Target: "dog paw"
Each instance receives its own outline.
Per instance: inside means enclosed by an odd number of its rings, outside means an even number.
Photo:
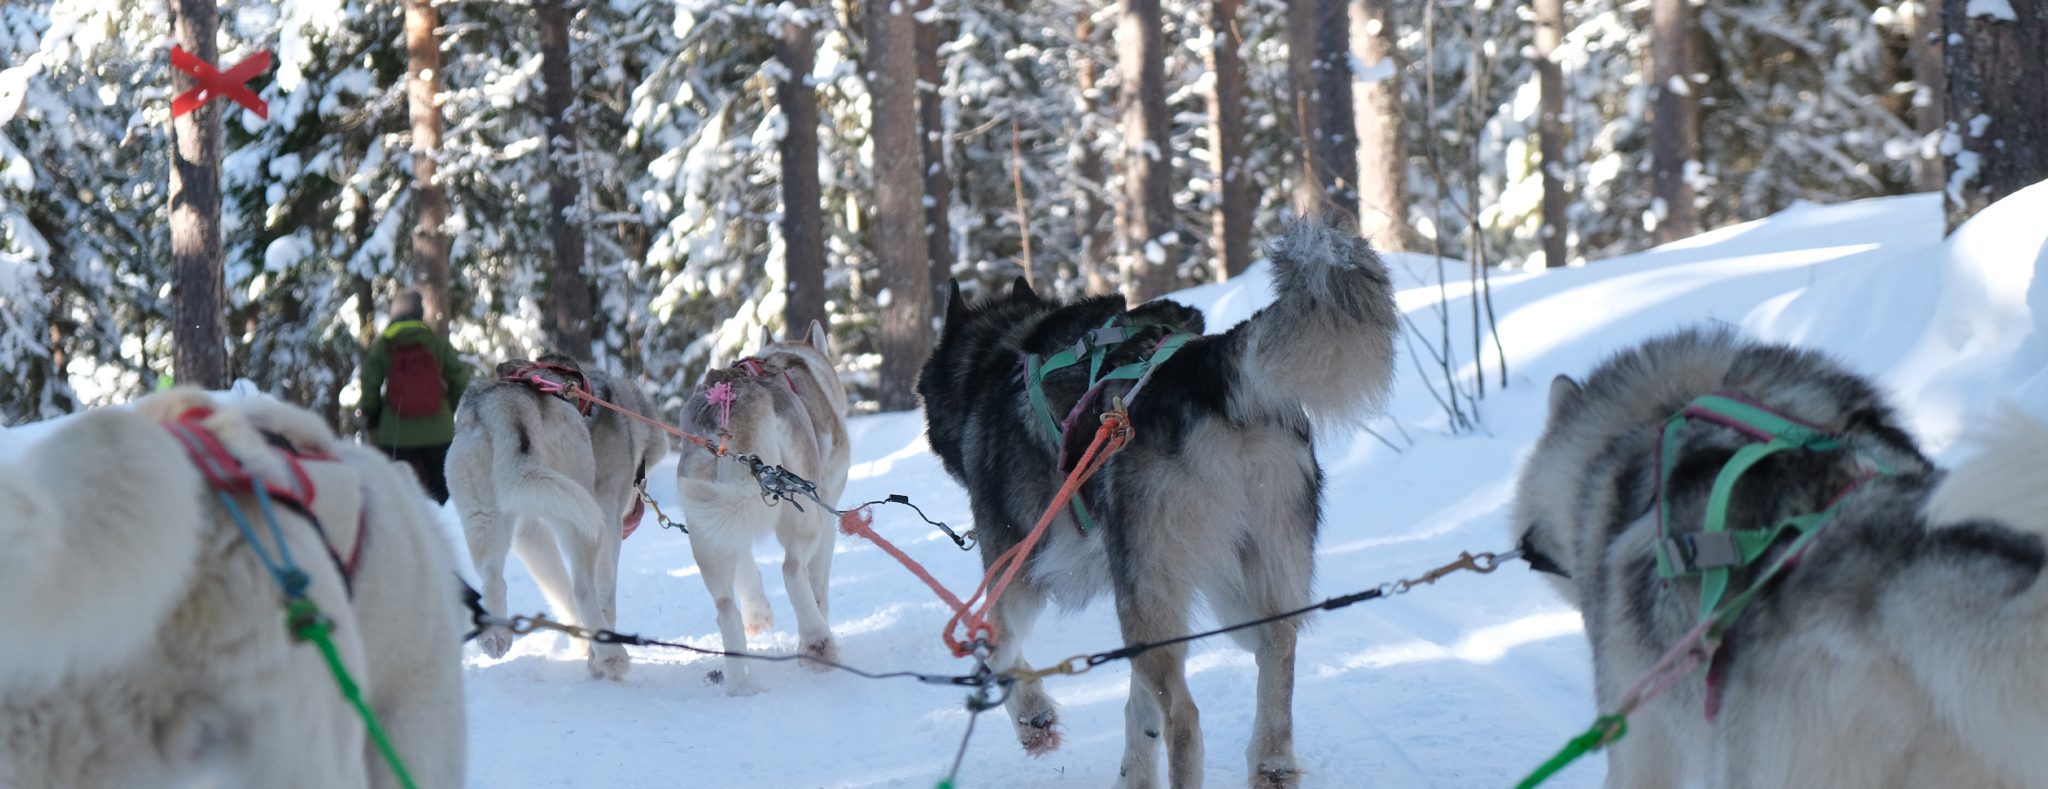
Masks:
[[[593,679],[619,681],[624,679],[630,668],[630,658],[621,646],[614,644],[598,645],[592,650],[588,660],[588,667]]]
[[[509,651],[515,639],[514,635],[508,630],[501,628],[493,628],[485,631],[477,637],[476,642],[483,653],[489,657],[495,659],[503,658]]]
[[[750,612],[744,617],[744,626],[746,635],[750,637],[760,636],[772,630],[774,626],[774,616],[770,613],[764,611],[757,615]]]
[[[1018,717],[1016,727],[1020,744],[1030,756],[1043,756],[1057,749],[1061,743],[1061,736],[1058,726],[1058,716],[1055,710],[1047,709],[1034,714]]]
[[[802,648],[803,654],[825,661],[838,662],[839,656],[835,640],[829,636],[804,644]],[[830,671],[831,667],[814,660],[803,660],[803,665],[811,670],[821,672]]]
[[[1249,779],[1248,784],[1252,789],[1293,789],[1300,785],[1302,771],[1291,756],[1272,756],[1261,761]]]

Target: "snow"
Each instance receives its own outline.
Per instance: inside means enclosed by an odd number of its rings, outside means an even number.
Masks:
[[[2007,21],[2016,21],[2017,17],[2009,0],[1968,0],[1965,12],[1967,17],[1987,17],[1998,20]]]
[[[2035,413],[2048,413],[2048,282],[2033,275],[2048,264],[2048,183],[1997,203],[1944,242],[1941,195],[1926,194],[1793,209],[1639,254],[1538,273],[1495,273],[1493,298],[1511,371],[1505,391],[1490,360],[1478,432],[1454,436],[1411,359],[1401,367],[1379,434],[1413,440],[1398,452],[1362,433],[1326,433],[1318,452],[1330,476],[1315,592],[1320,599],[1419,574],[1467,551],[1506,550],[1506,511],[1521,454],[1540,431],[1548,380],[1559,372],[1581,375],[1604,356],[1649,336],[1700,322],[1727,322],[1760,337],[1830,350],[1886,387],[1929,449],[1948,457],[1970,416],[2008,399]],[[840,787],[929,786],[944,774],[968,719],[960,689],[810,672],[786,663],[757,666],[761,695],[731,698],[703,679],[718,661],[655,649],[632,649],[636,665],[624,683],[593,682],[563,637],[527,635],[504,660],[467,656],[472,786],[601,786]],[[1593,720],[1589,658],[1577,615],[1519,563],[1487,577],[1460,573],[1406,595],[1317,615],[1299,643],[1295,743],[1309,787],[1496,787],[1512,784]],[[1116,781],[1128,666],[1118,663],[1047,682],[1063,709],[1066,744],[1046,758],[1024,756],[999,713],[981,719],[960,774],[960,787],[1106,786]],[[831,611],[844,662],[867,669],[963,673],[937,639],[947,612],[910,576],[870,544],[842,537],[835,552]],[[619,629],[715,649],[720,639],[685,536],[646,528],[622,552]],[[907,493],[935,519],[969,526],[967,499],[927,450],[918,413],[855,418],[847,502]],[[1240,781],[1252,712],[1253,658],[1229,643],[1209,640],[1191,648],[1188,681],[1202,712],[1206,770],[1218,785]],[[1438,307],[1450,309],[1453,352],[1472,348],[1469,287],[1459,275],[1441,302],[1430,257],[1390,255],[1401,307],[1432,335]],[[881,509],[875,526],[957,591],[972,589],[980,563],[900,508]],[[1047,613],[1026,651],[1039,664],[1118,645],[1113,607],[1104,600],[1079,613]],[[1269,271],[1263,262],[1239,278],[1182,292],[1219,329],[1246,317],[1270,298]],[[787,654],[795,645],[774,544],[756,547],[779,625],[750,648]],[[1566,770],[1549,787],[1597,787],[1605,766],[1597,755]],[[515,612],[543,610],[532,580],[514,563],[509,580]],[[0,430],[0,459],[19,453],[53,423]],[[676,514],[673,458],[649,473],[663,508]],[[1462,355],[1453,363],[1465,387],[1476,370]]]

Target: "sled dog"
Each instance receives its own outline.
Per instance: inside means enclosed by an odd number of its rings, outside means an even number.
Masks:
[[[1009,294],[968,307],[954,284],[940,339],[920,377],[930,444],[950,474],[968,489],[984,566],[1027,537],[1098,427],[1102,406],[1131,394],[1140,382],[1124,378],[1093,386],[1088,361],[1044,375],[1044,412],[1027,389],[1037,358],[1121,336],[1104,348],[1101,370],[1155,363],[1128,409],[1135,437],[1081,489],[1082,505],[1065,509],[990,615],[999,635],[992,661],[997,672],[1027,667],[1020,648],[1046,600],[1075,609],[1106,589],[1112,592],[1125,643],[1154,642],[1190,633],[1190,607],[1200,593],[1224,623],[1250,620],[1308,604],[1323,489],[1311,422],[1360,420],[1381,403],[1390,387],[1398,316],[1386,267],[1363,239],[1314,222],[1294,223],[1271,248],[1275,301],[1221,335],[1205,336],[1201,312],[1163,299],[1128,310],[1121,296],[1092,297],[1065,305],[1038,295],[1020,279]],[[1172,786],[1200,785],[1203,742],[1184,674],[1185,645],[1146,652],[1133,661],[1121,776],[1128,787],[1155,785],[1159,742],[1165,741]],[[1292,694],[1297,621],[1284,621],[1237,633],[1238,643],[1258,656],[1257,711],[1247,756],[1253,786],[1295,786],[1301,774],[1292,747]],[[1023,748],[1038,755],[1058,746],[1057,707],[1038,681],[1017,684],[1006,705]],[[1186,343],[1161,361],[1161,351],[1180,339]],[[1047,421],[1064,422],[1064,438]]]
[[[2012,412],[1990,426],[1989,450],[1946,473],[1928,462],[1876,387],[1819,353],[1744,340],[1729,331],[1692,329],[1614,355],[1581,382],[1559,375],[1551,387],[1547,426],[1520,476],[1512,528],[1527,556],[1582,613],[1593,653],[1598,707],[1609,713],[1654,664],[1701,622],[1702,575],[1659,573],[1659,545],[1673,564],[1715,564],[1703,526],[1717,480],[1740,450],[1760,445],[1760,436],[1728,422],[1687,417],[1666,436],[1671,417],[1703,395],[1735,398],[1843,438],[1839,448],[1786,450],[1765,456],[1726,488],[1726,531],[1765,529],[1801,514],[1825,515],[1804,547],[1791,532],[1760,540],[1756,559],[1732,566],[1727,594],[1736,595],[1794,550],[1797,560],[1767,584],[1729,628],[1709,662],[1631,714],[1625,736],[1609,745],[1609,787],[2024,787],[2048,782],[2048,586],[2042,579],[2048,518],[2048,425]],[[1662,537],[1657,502],[1665,457],[1673,459],[1661,494],[1674,539]]]
[[[690,544],[713,603],[725,651],[747,652],[746,636],[766,632],[774,623],[751,547],[771,532],[784,549],[783,578],[796,618],[800,649],[807,654],[836,661],[836,647],[829,628],[829,576],[836,536],[836,516],[810,502],[765,504],[757,481],[743,466],[702,451],[685,450],[677,467],[680,498],[691,532]],[[777,342],[764,332],[759,353],[723,369],[709,370],[685,406],[683,430],[705,436],[729,436],[729,451],[753,455],[815,483],[819,497],[835,507],[844,488],[849,468],[848,401],[831,359],[826,330],[814,320],[805,340]],[[754,692],[745,659],[726,658],[722,682],[730,694]]]
[[[317,416],[271,399],[231,401],[193,389],[179,389],[146,397],[131,408],[104,408],[68,418],[16,464],[0,469],[0,668],[0,785],[16,789],[87,789],[148,786],[293,787],[394,787],[400,785],[313,644],[298,641],[286,629],[284,595],[197,464],[242,471],[276,491],[275,525],[309,582],[305,594],[328,619],[340,659],[421,787],[463,785],[466,741],[460,657],[464,629],[455,559],[425,507],[425,495],[411,473],[373,450],[339,442]],[[231,496],[272,555],[278,550],[260,505],[246,486]],[[201,459],[172,430],[217,441],[221,453]]]
[[[638,387],[580,367],[572,358],[549,354],[534,362],[501,363],[496,377],[473,386],[460,402],[446,468],[452,502],[456,505],[482,589],[484,606],[494,614],[506,615],[505,559],[514,548],[558,616],[572,624],[603,629],[614,628],[618,563],[625,530],[636,524],[647,471],[668,453],[668,436],[658,428],[573,397],[547,393],[531,383],[534,376],[581,391],[643,416],[651,409]],[[630,668],[627,652],[618,644],[583,644],[593,678],[621,680]],[[476,640],[487,655],[501,658],[512,645],[514,634],[502,627],[485,629]]]

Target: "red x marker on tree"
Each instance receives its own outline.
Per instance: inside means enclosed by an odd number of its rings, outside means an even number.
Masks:
[[[271,66],[271,55],[267,50],[258,52],[224,72],[175,45],[171,52],[171,62],[174,67],[191,75],[199,82],[198,86],[176,97],[172,105],[173,118],[196,109],[215,98],[225,96],[267,120],[267,104],[244,84]]]

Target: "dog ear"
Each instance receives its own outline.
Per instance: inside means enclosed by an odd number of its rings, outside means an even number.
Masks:
[[[814,319],[810,325],[807,338],[810,344],[819,351],[829,357],[831,353],[829,345],[829,337],[825,328],[819,321]]]
[[[1013,282],[1009,298],[1014,301],[1029,301],[1036,302],[1040,300],[1026,277],[1018,275]]]
[[[760,347],[763,351],[775,341],[772,332],[768,327],[764,325],[761,330]]]
[[[1548,409],[1548,419],[1555,420],[1582,392],[1582,386],[1569,376],[1564,374],[1559,374],[1552,381],[1549,394]]]
[[[944,324],[945,328],[952,328],[955,324],[957,319],[964,315],[967,307],[961,294],[961,290],[957,278],[949,278],[947,303],[945,311]]]

